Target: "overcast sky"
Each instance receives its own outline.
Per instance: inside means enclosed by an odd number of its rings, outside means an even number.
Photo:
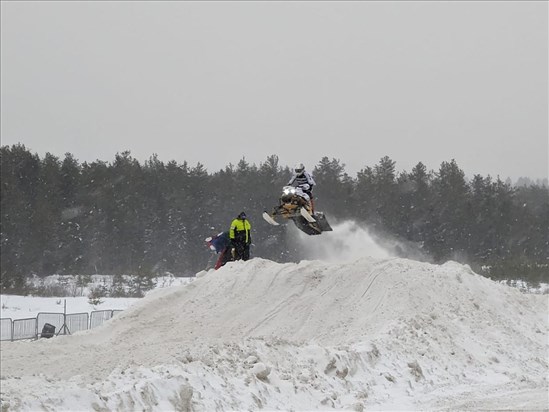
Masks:
[[[397,171],[409,171],[420,161],[436,171],[442,162],[454,159],[467,175],[544,178],[548,175],[548,3],[544,1],[433,2],[277,2],[165,2],[1,1],[1,145],[20,143],[42,156],[48,151],[62,158],[69,151],[80,161],[113,160],[116,153],[126,150],[142,162],[156,152],[161,160],[204,164],[210,173],[243,159],[258,164],[277,153],[283,166],[302,161],[311,170],[323,156],[339,159],[352,177],[366,166],[374,166],[385,154],[396,161]]]

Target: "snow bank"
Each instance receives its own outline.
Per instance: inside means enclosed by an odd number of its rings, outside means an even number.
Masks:
[[[199,273],[197,279],[189,285],[156,290],[101,327],[73,335],[32,342],[1,342],[1,399],[8,410],[142,410],[191,410],[198,411],[277,409],[312,410],[342,409],[346,410],[489,409],[497,408],[542,409],[547,407],[548,296],[528,295],[475,274],[467,267],[451,262],[440,266],[403,259],[370,257],[340,264],[315,261],[281,264],[257,258],[246,262],[232,262],[219,270]]]

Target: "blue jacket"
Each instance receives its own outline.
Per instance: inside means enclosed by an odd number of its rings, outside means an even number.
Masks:
[[[218,234],[218,235],[213,237],[211,241],[209,242],[215,249],[216,253],[220,253],[221,252],[229,245],[230,241],[229,236],[229,232],[224,232]]]

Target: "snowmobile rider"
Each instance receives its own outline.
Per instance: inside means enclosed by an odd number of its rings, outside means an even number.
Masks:
[[[250,256],[251,234],[251,223],[247,220],[245,212],[241,212],[232,222],[230,227],[229,234],[231,251],[234,260],[248,260]]]
[[[312,189],[316,183],[314,179],[310,173],[305,170],[303,163],[298,163],[294,168],[294,173],[287,185],[299,188],[307,195],[309,199],[305,198],[308,202],[310,199],[311,209],[313,209],[313,202]]]

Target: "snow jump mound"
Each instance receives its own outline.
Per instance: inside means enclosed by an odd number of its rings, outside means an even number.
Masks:
[[[189,285],[156,291],[97,329],[47,341],[2,343],[2,404],[14,410],[50,409],[55,410],[94,409],[125,410],[237,410],[282,409],[314,410],[343,409],[352,410],[466,408],[547,408],[547,333],[547,296],[527,295],[477,275],[466,266],[451,262],[439,266],[403,259],[383,259],[363,258],[347,264],[329,264],[318,261],[279,264],[259,258],[244,262],[233,262],[216,271],[203,272]]]

